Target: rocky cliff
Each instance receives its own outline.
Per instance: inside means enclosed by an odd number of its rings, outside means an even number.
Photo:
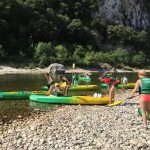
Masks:
[[[99,0],[99,7],[98,12],[95,13],[95,16],[98,16],[103,17],[110,21],[118,24],[122,24],[132,26],[136,28],[146,28],[150,27],[150,8],[149,10],[150,2],[147,0]]]

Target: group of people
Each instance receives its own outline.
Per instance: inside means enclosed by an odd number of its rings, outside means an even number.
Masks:
[[[133,98],[135,93],[139,92],[139,101],[142,112],[142,115],[143,123],[145,127],[147,126],[147,122],[146,115],[147,113],[150,117],[150,78],[148,78],[145,71],[144,70],[140,70],[138,73],[138,75],[139,79],[137,81],[135,85],[135,87],[132,92],[130,97],[128,98],[132,99]],[[122,85],[122,89],[127,88],[128,80],[126,77],[124,77],[121,79],[121,83],[119,79],[113,76],[112,75],[111,73],[107,74],[106,73],[102,75],[101,74],[100,79],[99,77],[100,81],[106,83],[108,87],[109,91],[109,104],[111,104],[114,97],[114,93],[115,89],[118,85],[120,82]]]
[[[71,85],[76,86],[78,85],[79,77],[80,76],[76,73],[73,73],[72,76],[72,81],[68,81],[70,80],[64,76],[59,75],[58,78],[58,82],[60,83],[55,83],[53,79],[48,72],[47,74],[46,72],[46,76],[48,84],[49,85],[47,85],[49,89],[48,91],[50,95],[62,96],[61,91],[62,89],[63,91],[65,96],[68,96],[68,91]],[[82,77],[89,77],[88,74],[83,74]]]
[[[63,89],[64,95],[67,96],[68,96],[68,90],[71,85],[70,81],[68,80],[69,79],[60,75],[58,77],[59,83],[55,83],[53,79],[50,75],[51,74],[47,73],[46,76],[48,83],[48,85],[47,85],[49,89],[48,91],[49,95],[62,96],[61,89]],[[62,84],[65,83],[65,84],[62,88]]]
[[[134,95],[138,90],[139,94],[139,101],[142,112],[142,117],[144,126],[147,126],[146,112],[149,116],[150,114],[150,77],[149,79],[146,75],[146,73],[144,70],[140,70],[138,73],[138,75],[139,79],[138,79],[132,92],[130,98],[132,99]],[[62,96],[61,90],[63,90],[65,96],[68,96],[68,92],[69,88],[71,86],[71,82],[74,86],[78,85],[78,74],[74,73],[72,76],[72,82],[68,80],[69,79],[65,77],[60,75],[58,77],[59,83],[56,84],[50,75],[47,72],[46,76],[48,81],[49,90],[48,91],[50,95]],[[106,85],[107,84],[109,92],[109,104],[113,103],[114,96],[116,87],[121,83],[122,85],[122,89],[127,88],[128,80],[124,75],[120,80],[111,74],[113,73],[103,73],[99,78],[102,83],[103,81]],[[62,83],[65,83],[63,87],[62,88]]]

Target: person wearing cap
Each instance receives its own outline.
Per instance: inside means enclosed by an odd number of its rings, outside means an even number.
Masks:
[[[144,126],[147,127],[147,123],[146,114],[147,112],[149,116],[150,114],[150,77],[149,79],[146,75],[146,72],[144,70],[140,70],[138,73],[139,78],[136,83],[135,86],[135,87],[132,92],[131,94],[131,98],[133,98],[134,95],[139,88],[139,101],[142,112],[142,117]]]

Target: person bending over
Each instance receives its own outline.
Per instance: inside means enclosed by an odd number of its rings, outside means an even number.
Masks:
[[[107,76],[108,75],[103,75],[105,76],[102,76],[99,78],[101,82],[105,82],[103,83],[107,84],[109,92],[109,104],[111,104],[115,94],[115,90],[119,83],[120,83],[119,79],[111,75]]]

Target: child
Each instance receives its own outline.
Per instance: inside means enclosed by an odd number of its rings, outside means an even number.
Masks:
[[[56,83],[52,82],[50,83],[50,87],[48,91],[51,97],[51,95],[57,96],[61,96],[61,95],[60,91],[59,86],[55,86],[55,84]]]
[[[69,80],[65,77],[62,77],[61,75],[59,76],[58,77],[58,78],[62,84],[63,83],[66,82],[66,87],[65,85],[64,90],[65,96],[68,96],[68,92],[69,88],[71,85]]]

